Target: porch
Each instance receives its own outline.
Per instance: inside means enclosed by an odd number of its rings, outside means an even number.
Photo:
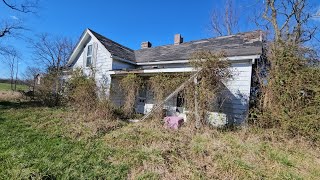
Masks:
[[[135,74],[139,76],[142,80],[142,85],[139,89],[138,95],[136,96],[135,105],[135,112],[139,114],[146,114],[150,112],[156,103],[155,96],[153,91],[149,84],[150,78],[162,72],[143,73],[143,72],[134,70],[136,71],[123,71],[119,73],[119,71],[115,74],[111,75],[111,81],[110,100],[116,105],[120,107],[124,105],[125,101],[125,96],[120,86],[121,80],[124,77],[129,74]],[[177,112],[182,113],[186,112],[183,93],[179,92],[180,93],[175,94],[168,100],[163,104],[163,108],[164,115],[169,116],[173,115]],[[167,74],[173,74],[172,72]]]
[[[123,70],[113,71],[111,77],[111,85],[110,98],[113,103],[120,107],[124,105],[125,101],[125,96],[122,91],[120,85],[121,79],[130,74],[134,74],[138,76],[142,79],[144,85],[140,89],[135,101],[135,112],[141,114],[148,114],[156,108],[163,111],[163,116],[178,116],[183,117],[184,121],[186,121],[188,115],[196,113],[187,110],[186,102],[185,89],[184,84],[193,84],[196,77],[197,72],[192,69],[180,68],[175,68],[175,70],[162,68],[163,69]],[[154,93],[152,89],[148,83],[150,80],[150,78],[160,74],[161,73],[168,75],[176,75],[178,70],[180,74],[185,73],[189,73],[189,76],[185,79],[183,83],[178,85],[175,89],[166,94],[162,102],[156,101]],[[229,101],[221,94],[222,96],[216,99],[212,102],[212,106],[208,115],[214,123],[220,126],[226,124],[228,120],[226,119],[232,119],[230,114],[225,113],[223,103]],[[232,107],[228,107],[229,111]],[[230,95],[230,92],[227,96],[226,97]]]

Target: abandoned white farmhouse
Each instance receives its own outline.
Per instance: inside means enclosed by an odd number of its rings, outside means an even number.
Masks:
[[[227,55],[228,59],[231,63],[231,69],[234,74],[232,79],[225,83],[229,97],[227,101],[223,103],[222,107],[219,111],[225,114],[230,122],[241,123],[247,115],[249,104],[250,91],[252,87],[253,70],[262,55],[262,36],[260,31],[256,31],[236,34],[236,35],[205,39],[187,42],[183,42],[183,39],[180,34],[175,35],[173,44],[164,46],[152,47],[150,42],[142,42],[140,50],[133,50],[115,42],[87,28],[83,33],[79,41],[68,62],[69,67],[73,69],[82,68],[85,74],[92,74],[90,66],[95,67],[95,78],[98,85],[103,85],[108,88],[106,91],[110,99],[117,105],[121,106],[124,101],[124,96],[120,89],[116,90],[110,91],[110,87],[117,87],[120,77],[130,73],[135,73],[145,77],[149,77],[159,73],[166,73],[189,72],[193,71],[188,62],[192,53],[199,50],[224,51]],[[140,92],[136,102],[136,112],[145,114],[153,108],[153,101],[152,94],[147,88]],[[177,98],[173,98],[164,105],[170,111],[178,108],[182,105]]]

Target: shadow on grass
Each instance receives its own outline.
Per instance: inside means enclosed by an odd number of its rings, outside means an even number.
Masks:
[[[0,123],[5,121],[6,119],[2,117],[0,117]],[[0,115],[1,115],[1,114],[0,113]]]
[[[15,102],[11,101],[0,101],[0,110],[9,109],[13,108],[14,109],[19,109],[33,107],[39,107],[43,106],[40,102],[32,101]]]

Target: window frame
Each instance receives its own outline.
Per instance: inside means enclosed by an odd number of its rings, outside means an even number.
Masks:
[[[89,67],[92,66],[93,61],[92,63],[93,51],[93,45],[91,44],[90,43],[87,47],[86,58],[86,62],[85,67]],[[88,63],[88,58],[90,58],[90,63]],[[89,50],[90,47],[90,51]],[[90,52],[90,54],[88,53]]]

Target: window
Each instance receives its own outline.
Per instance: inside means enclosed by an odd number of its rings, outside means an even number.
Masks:
[[[88,45],[87,52],[86,67],[90,67],[92,64],[92,45]]]

